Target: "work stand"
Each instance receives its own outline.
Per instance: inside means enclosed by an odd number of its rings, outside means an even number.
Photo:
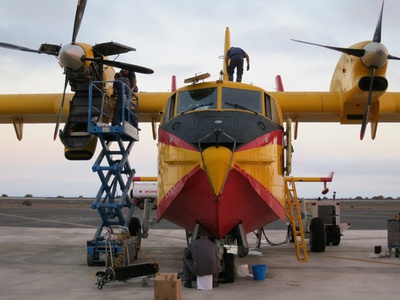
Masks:
[[[140,222],[137,220],[132,221],[132,217],[134,210],[134,206],[129,197],[129,192],[135,172],[131,167],[128,159],[135,142],[139,141],[138,128],[134,126],[138,116],[138,104],[137,97],[133,95],[133,101],[122,101],[122,113],[121,122],[116,126],[109,125],[112,119],[113,101],[106,93],[102,92],[102,104],[99,112],[97,107],[91,105],[93,93],[98,95],[99,87],[108,83],[102,82],[92,82],[89,87],[88,133],[97,136],[102,149],[92,167],[93,172],[97,172],[101,182],[99,190],[92,204],[92,209],[98,210],[101,220],[92,240],[87,241],[87,261],[88,265],[104,265],[110,257],[107,257],[107,250],[112,246],[114,255],[119,255],[122,250],[123,244],[117,240],[108,241],[106,237],[106,233],[107,229],[113,226],[123,226],[129,228],[129,232],[132,236],[140,232]],[[125,217],[122,211],[126,211]]]

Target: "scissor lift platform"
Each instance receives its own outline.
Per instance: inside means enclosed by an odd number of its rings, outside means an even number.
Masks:
[[[116,141],[120,140],[125,141],[139,141],[139,130],[127,121],[123,121],[123,125],[113,126],[107,123],[103,123],[99,122],[88,126],[88,131],[93,134],[100,135],[107,141]]]
[[[92,94],[99,94],[100,88],[111,82],[92,82],[89,87],[88,132],[98,137],[101,144],[102,149],[95,162],[92,168],[93,172],[97,172],[101,182],[101,186],[92,204],[92,208],[97,210],[101,218],[101,221],[93,239],[87,242],[87,261],[88,265],[94,265],[105,264],[108,258],[104,256],[107,245],[102,234],[103,228],[113,226],[126,226],[131,230],[131,223],[135,223],[134,233],[141,229],[138,218],[132,218],[134,206],[131,202],[128,194],[135,172],[131,167],[128,158],[135,142],[139,140],[139,131],[137,127],[137,123],[133,118],[138,118],[138,97],[132,93],[132,99],[124,99],[121,103],[121,123],[115,126],[108,123],[112,120],[113,100],[106,93],[102,92],[102,102],[99,110],[98,106],[92,106]],[[113,255],[118,255],[122,250],[122,244],[115,241]],[[124,207],[127,212],[125,218],[123,212]],[[134,108],[135,112],[131,110]]]

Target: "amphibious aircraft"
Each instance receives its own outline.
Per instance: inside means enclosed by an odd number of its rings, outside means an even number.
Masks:
[[[237,241],[238,247],[238,256],[245,256],[249,249],[246,239],[246,234],[277,220],[286,218],[286,202],[288,198],[288,181],[291,169],[291,119],[295,123],[294,136],[297,137],[298,122],[338,122],[342,124],[360,124],[360,139],[364,137],[366,126],[370,123],[372,139],[376,136],[378,122],[400,122],[400,93],[387,92],[388,82],[385,76],[389,59],[398,59],[389,53],[381,41],[382,16],[384,7],[383,2],[373,39],[344,48],[303,42],[342,52],[332,78],[330,90],[326,92],[289,92],[281,90],[270,92],[253,85],[228,81],[225,64],[222,69],[220,79],[207,81],[207,74],[200,74],[185,80],[186,86],[167,92],[137,94],[140,104],[139,122],[152,122],[155,136],[156,123],[160,122],[158,130],[158,176],[157,219],[166,219],[182,227],[188,232],[196,231],[201,226],[208,227],[215,239],[227,242]],[[133,48],[114,43],[109,43],[92,46],[75,42],[85,7],[87,1],[79,1],[71,44],[62,47],[44,44],[37,50],[0,42],[1,47],[30,52],[50,54],[58,57],[65,70],[65,86],[69,83],[75,92],[72,98],[64,93],[52,95],[0,95],[0,123],[14,123],[18,138],[22,138],[22,124],[27,123],[67,123],[59,135],[65,146],[65,157],[72,160],[89,159],[93,155],[95,138],[86,132],[88,119],[86,115],[76,119],[75,109],[81,109],[80,105],[85,105],[86,90],[90,81],[113,81],[113,67],[130,69],[136,72],[151,73],[151,69],[108,60],[106,56],[129,51]],[[227,27],[225,34],[224,54],[230,48],[230,33]],[[111,86],[104,83],[103,89],[106,93]],[[319,239],[325,243],[325,235]],[[319,180],[326,183],[327,178]]]

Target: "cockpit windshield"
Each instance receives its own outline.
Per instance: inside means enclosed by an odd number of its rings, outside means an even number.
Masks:
[[[236,109],[247,110],[251,112],[258,114],[262,114],[262,97],[260,91],[246,90],[242,89],[226,88],[222,88],[222,109]]]
[[[177,113],[180,114],[194,110],[209,109],[217,109],[217,88],[213,87],[213,88],[200,89],[194,90],[188,90],[182,91],[178,93],[178,102]]]

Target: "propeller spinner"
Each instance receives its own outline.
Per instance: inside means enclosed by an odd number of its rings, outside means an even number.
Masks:
[[[72,43],[64,46],[60,49],[59,55],[59,59],[60,63],[64,68],[69,69],[75,71],[75,70],[79,70],[84,64],[81,58],[85,56],[85,52],[83,48],[76,44]]]

